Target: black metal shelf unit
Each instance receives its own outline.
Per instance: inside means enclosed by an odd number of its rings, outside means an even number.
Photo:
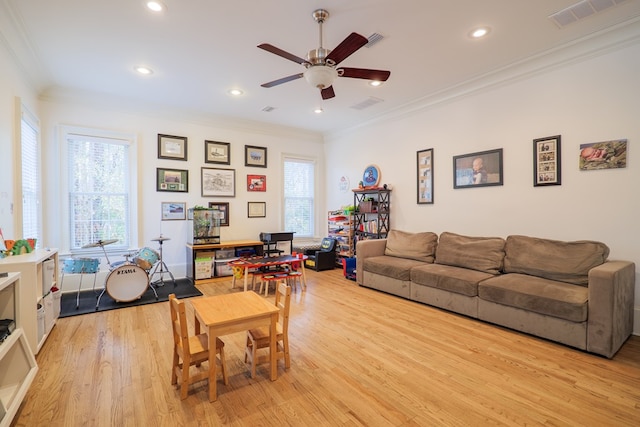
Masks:
[[[354,206],[356,206],[356,210],[354,214],[354,231],[356,240],[373,239],[377,239],[386,238],[390,228],[390,206],[391,190],[383,189],[359,189],[354,191]]]

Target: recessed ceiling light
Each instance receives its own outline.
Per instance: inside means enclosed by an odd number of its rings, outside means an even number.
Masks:
[[[369,84],[370,86],[377,87],[383,84],[382,83],[381,81],[373,80],[374,81],[370,81]]]
[[[136,66],[134,68],[137,73],[144,75],[149,75],[153,74],[153,70],[145,66]]]
[[[146,4],[147,8],[155,12],[159,12],[163,11],[167,9],[166,5],[159,1],[156,0],[152,1],[146,1]]]
[[[490,32],[490,28],[488,27],[478,27],[480,28],[473,29],[469,34],[470,37],[476,39],[481,38],[485,36]]]
[[[227,92],[230,94],[234,96],[240,96],[244,94],[244,92],[242,90],[238,89],[231,89]]]
[[[323,109],[319,107],[315,109],[314,108],[314,113],[319,114],[323,113]]]

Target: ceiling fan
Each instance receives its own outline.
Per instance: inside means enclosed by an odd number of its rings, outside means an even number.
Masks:
[[[317,49],[313,49],[308,52],[306,60],[267,43],[260,44],[257,47],[302,65],[306,68],[304,72],[281,78],[261,85],[262,87],[269,88],[304,77],[312,86],[319,88],[323,99],[329,99],[335,97],[335,93],[332,84],[337,77],[343,77],[382,81],[386,81],[390,75],[390,71],[342,67],[336,69],[337,65],[368,43],[368,39],[361,35],[353,32],[348,36],[333,50],[325,49],[322,45],[323,40],[322,25],[329,16],[328,10],[318,9],[311,13],[314,19],[319,25],[319,35],[320,45]]]

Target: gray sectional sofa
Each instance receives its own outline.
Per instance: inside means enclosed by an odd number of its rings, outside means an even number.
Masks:
[[[391,230],[386,239],[358,241],[356,249],[357,257],[357,284],[541,337],[596,354],[611,358],[631,334],[633,326],[633,311],[635,280],[635,263],[608,260],[609,248],[603,243],[592,241],[567,242],[515,235],[506,238],[465,236],[447,232],[438,235],[430,232],[414,233]]]

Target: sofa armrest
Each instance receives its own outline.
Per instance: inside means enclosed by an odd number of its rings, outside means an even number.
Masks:
[[[633,330],[633,313],[635,282],[635,263],[626,261],[609,261],[590,270],[589,274],[587,346],[587,351],[611,358],[631,334]]]
[[[369,240],[362,240],[357,242],[356,247],[356,280],[358,285],[362,285],[363,271],[363,264],[365,259],[369,257],[380,256],[384,255],[386,246],[386,239],[371,239]]]

